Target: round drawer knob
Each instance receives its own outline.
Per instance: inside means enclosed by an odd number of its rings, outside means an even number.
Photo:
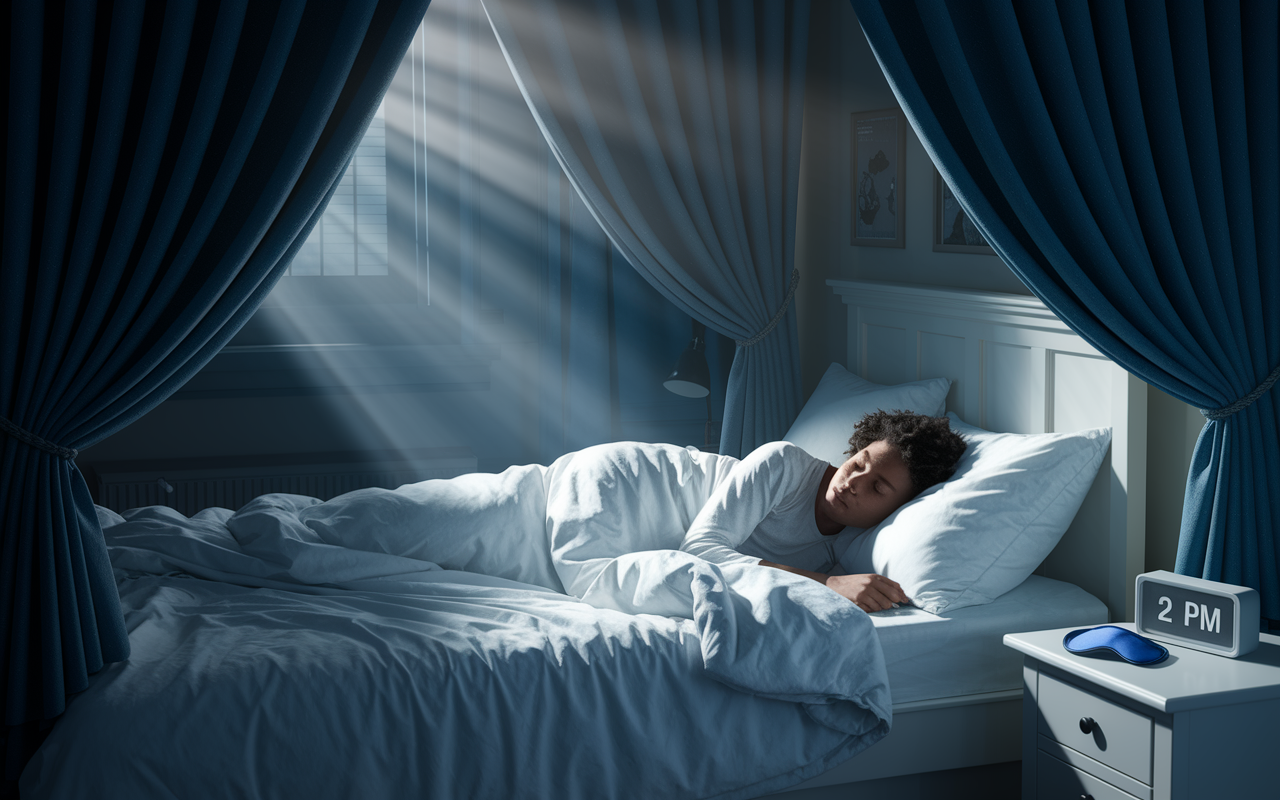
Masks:
[[[1094,800],[1093,796],[1090,794],[1083,794],[1080,796],[1080,800]]]
[[[1080,731],[1085,734],[1090,734],[1095,730],[1096,724],[1092,718],[1088,717],[1082,717],[1079,722]]]

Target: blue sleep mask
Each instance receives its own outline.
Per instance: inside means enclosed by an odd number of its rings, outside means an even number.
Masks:
[[[1095,653],[1099,651],[1109,651],[1132,664],[1141,665],[1152,665],[1165,660],[1169,654],[1167,649],[1159,644],[1130,630],[1113,625],[1103,625],[1098,627],[1075,630],[1068,633],[1063,640],[1063,647],[1070,652],[1078,654]]]

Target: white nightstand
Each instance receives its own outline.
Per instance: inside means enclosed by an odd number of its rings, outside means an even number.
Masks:
[[[1237,660],[1167,644],[1170,657],[1156,666],[1142,667],[1125,662],[1072,654],[1063,648],[1062,639],[1072,628],[1005,635],[1003,644],[1024,653],[1023,754],[1023,800],[1056,798],[1106,800],[1241,800],[1248,798],[1280,799],[1280,777],[1275,768],[1280,752],[1280,636],[1263,634],[1257,650]],[[1132,623],[1118,623],[1132,630]]]

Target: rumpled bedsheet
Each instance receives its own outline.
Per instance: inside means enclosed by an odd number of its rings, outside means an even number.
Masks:
[[[347,494],[326,502],[294,495],[265,495],[236,512],[212,508],[189,519],[161,506],[100,515],[118,580],[133,652],[130,661],[107,666],[69,707],[22,777],[22,797],[751,797],[803,781],[873,744],[888,732],[891,704],[879,641],[866,614],[816,582],[760,566],[718,566],[673,548],[711,482],[723,479],[732,461],[659,445],[612,445],[571,454],[553,464]]]

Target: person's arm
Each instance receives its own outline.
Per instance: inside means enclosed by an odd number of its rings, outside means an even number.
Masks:
[[[876,574],[837,575],[814,572],[771,562],[761,559],[760,565],[778,569],[809,578],[825,585],[852,602],[868,613],[885,610],[910,602],[898,583],[886,577]]]
[[[734,465],[729,475],[708,498],[685,534],[680,549],[716,564],[759,564],[759,558],[738,552],[736,548],[750,536],[757,526],[776,506],[786,491],[788,474],[782,448],[771,444],[759,448]]]

